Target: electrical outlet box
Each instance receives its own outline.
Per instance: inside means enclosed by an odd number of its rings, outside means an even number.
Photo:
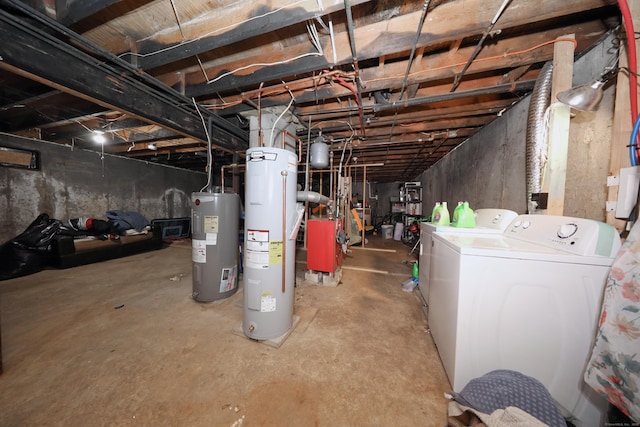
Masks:
[[[542,210],[547,209],[548,201],[548,193],[532,193],[531,196],[531,201],[532,201],[537,203],[537,209],[541,209]]]
[[[618,196],[615,217],[621,219],[629,218],[631,212],[637,201],[638,191],[640,180],[640,166],[634,166],[620,169],[619,179]]]

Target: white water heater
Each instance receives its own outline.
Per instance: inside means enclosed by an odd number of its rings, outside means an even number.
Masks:
[[[294,288],[295,284],[295,241],[299,216],[296,206],[297,188],[297,155],[292,151],[271,147],[253,147],[246,151],[244,266],[244,298],[243,331],[247,337],[258,340],[274,339],[284,335],[293,325]]]
[[[193,299],[199,302],[209,302],[225,298],[235,294],[238,288],[239,230],[239,221],[240,199],[238,195],[233,193],[222,193],[194,192],[191,197],[192,213],[192,227]]]

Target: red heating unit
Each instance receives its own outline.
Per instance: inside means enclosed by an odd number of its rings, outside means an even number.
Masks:
[[[307,220],[306,228],[307,236],[307,269],[310,270],[331,273],[335,272],[342,262],[342,253],[340,245],[336,240],[337,231],[341,229],[341,221],[337,220],[319,219]]]

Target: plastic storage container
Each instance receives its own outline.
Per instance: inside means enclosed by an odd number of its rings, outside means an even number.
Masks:
[[[381,228],[381,233],[384,239],[391,239],[393,236],[393,225],[382,225]]]

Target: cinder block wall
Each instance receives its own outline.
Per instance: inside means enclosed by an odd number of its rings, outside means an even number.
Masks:
[[[148,219],[187,217],[191,216],[190,201],[191,193],[202,189],[206,184],[206,174],[106,154],[30,139],[0,133],[0,146],[39,151],[41,166],[39,170],[29,170],[0,166],[0,244],[20,234],[40,213],[46,213],[50,216],[61,220],[83,216],[103,218],[108,210],[138,211]]]

